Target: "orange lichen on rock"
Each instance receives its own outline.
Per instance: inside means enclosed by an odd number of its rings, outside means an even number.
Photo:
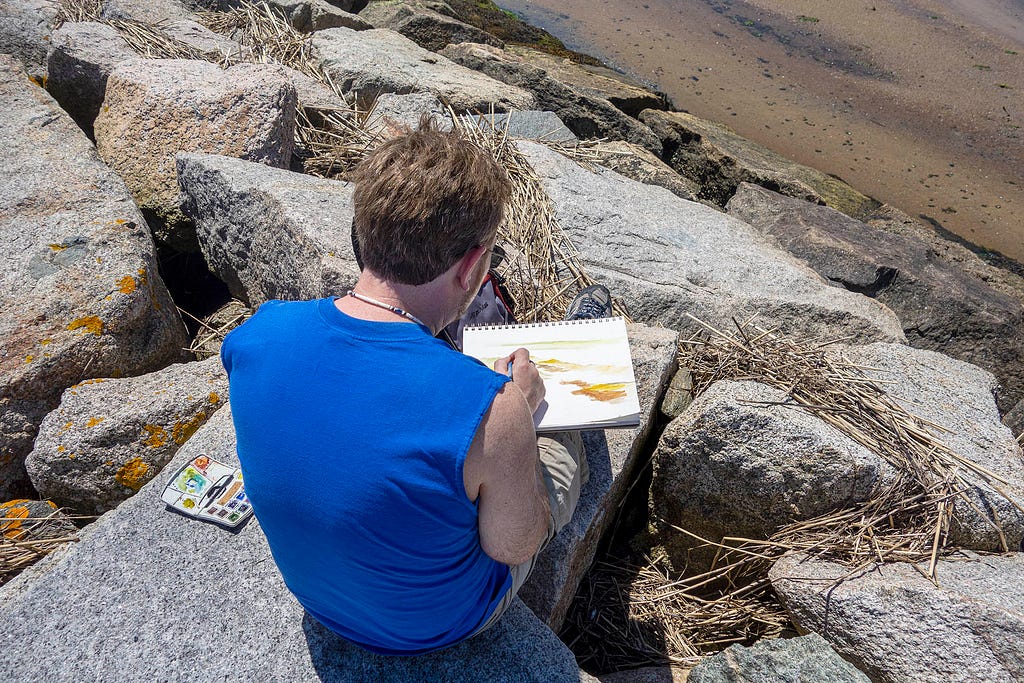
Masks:
[[[80,329],[90,332],[97,336],[102,334],[104,327],[103,321],[98,316],[86,316],[73,321],[67,326],[67,330],[72,331]]]
[[[143,429],[150,435],[143,441],[146,445],[152,448],[158,448],[164,446],[167,442],[167,432],[163,427],[156,425],[144,425]]]
[[[24,504],[31,502],[26,499],[18,499],[3,503],[0,507],[4,512],[3,517],[4,521],[0,522],[0,529],[6,538],[15,539],[20,537],[24,534],[24,530],[20,529],[23,519],[29,517],[29,510]]]
[[[61,453],[65,451],[66,449],[64,445],[58,445],[57,450],[57,452]]]
[[[214,405],[219,403],[220,399],[219,395],[215,392],[209,392],[208,399],[209,403]]]
[[[103,417],[92,417],[87,421],[86,426],[87,428],[94,427],[102,422],[107,418]]]
[[[62,251],[68,248],[69,245],[65,244],[52,243],[48,245],[50,249],[56,252]]]
[[[206,420],[207,416],[205,412],[199,411],[192,419],[175,423],[172,428],[172,438],[176,444],[181,445],[191,437]]]
[[[120,484],[136,491],[140,489],[147,480],[145,476],[149,470],[149,466],[143,461],[141,457],[136,457],[126,463],[119,469],[115,475],[115,480]]]
[[[136,281],[132,276],[128,275],[118,280],[118,288],[121,293],[126,294],[130,294],[136,290]]]
[[[26,363],[30,363],[33,361],[34,357],[33,355],[27,355],[25,361]]]

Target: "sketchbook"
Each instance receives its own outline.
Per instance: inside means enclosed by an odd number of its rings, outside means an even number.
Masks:
[[[187,463],[173,475],[163,491],[162,499],[168,506],[189,516],[231,527],[237,527],[253,514],[251,505],[245,493],[241,470],[213,459],[205,455],[200,455]]]
[[[471,327],[465,329],[463,351],[492,368],[497,360],[507,356],[520,347],[527,348],[545,384],[546,396],[534,416],[537,432],[585,429],[628,428],[638,426],[640,410],[636,383],[624,318],[614,317],[548,323]]]

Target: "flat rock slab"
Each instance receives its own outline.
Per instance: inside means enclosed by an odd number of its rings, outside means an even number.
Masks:
[[[78,545],[54,554],[0,590],[0,667],[10,680],[35,680],[42,670],[54,681],[109,680],[166,680],[171,672],[200,671],[202,680],[446,681],[593,681],[576,666],[572,652],[518,600],[495,627],[476,638],[439,653],[411,658],[374,656],[342,640],[309,617],[285,587],[255,518],[235,532],[185,517],[167,509],[160,499],[163,476],[143,487],[139,493],[89,527]],[[169,466],[175,469],[201,453],[237,465],[230,409],[220,410],[177,454]],[[126,649],[147,655],[126,658]]]
[[[152,371],[179,360],[187,343],[184,327],[158,274],[154,248],[145,223],[123,183],[99,158],[86,136],[49,95],[8,62],[0,61],[0,97],[5,103],[5,114],[0,120],[0,141],[5,151],[0,160],[0,252],[5,266],[0,278],[0,338],[4,339],[0,362],[0,499],[25,476],[24,463],[41,419],[56,406],[65,388],[91,377],[131,375]]]
[[[639,183],[607,170],[591,171],[540,144],[525,141],[517,143],[534,168],[553,203],[556,218],[576,246],[589,273],[623,299],[635,320],[680,330],[689,335],[702,331],[686,314],[692,314],[716,326],[733,328],[733,320],[756,316],[761,326],[778,328],[784,334],[832,339],[849,335],[857,341],[904,340],[898,321],[889,309],[868,298],[830,286],[820,276],[745,223],[706,206],[682,200],[665,189]]]
[[[997,375],[1001,383],[1000,407],[1007,410],[1024,398],[1024,303],[1018,298],[990,286],[983,276],[969,274],[949,262],[938,259],[930,244],[921,238],[882,231],[825,206],[820,206],[772,192],[759,186],[742,183],[728,205],[729,213],[777,239],[782,246],[809,264],[819,274],[849,290],[866,294],[889,306],[900,320],[910,345],[938,351],[985,368]]]
[[[590,479],[583,488],[575,514],[570,522],[549,545],[539,559],[533,574],[518,594],[525,603],[554,630],[559,630],[581,580],[591,565],[600,540],[614,519],[630,483],[657,414],[658,403],[675,368],[677,351],[677,334],[669,330],[641,325],[629,325],[628,332],[641,409],[641,423],[638,428],[584,432],[584,442],[590,469]]]
[[[1006,556],[979,556],[968,553],[964,558],[939,561],[937,587],[910,564],[888,564],[850,576],[850,569],[834,563],[794,556],[778,561],[770,571],[770,580],[798,627],[822,634],[838,652],[877,682],[939,681],[1005,683],[1024,680],[1024,600],[1019,581],[1024,573],[1024,554],[1017,553]]]
[[[206,361],[173,365],[156,372],[132,378],[87,380],[66,390],[59,406],[44,419],[26,465],[32,484],[41,495],[81,514],[100,514],[114,508],[156,476],[177,451],[228,399],[228,379],[218,357]]]
[[[999,488],[1024,508],[1024,455],[1009,429],[1000,421],[994,398],[996,380],[990,373],[978,367],[938,353],[897,344],[878,344],[853,347],[837,346],[826,355],[841,357],[863,368],[868,376],[879,381],[886,392],[908,411],[938,426],[933,435],[956,453],[980,465],[1006,480]],[[967,492],[972,504],[958,498],[954,505],[954,523],[950,531],[950,543],[978,550],[999,551],[1004,550],[999,534],[993,524],[999,520],[1009,551],[1021,551],[1024,540],[1024,512],[975,476],[965,471],[963,476],[971,485]]]
[[[345,91],[355,94],[359,99],[368,101],[382,93],[407,94],[413,92],[430,92],[446,101],[456,110],[473,110],[488,111],[492,104],[499,111],[534,109],[534,97],[522,88],[508,85],[454,63],[447,58],[425,49],[398,33],[385,29],[377,29],[357,32],[343,27],[316,32],[313,39],[313,46],[324,72]]]
[[[587,95],[605,99],[629,116],[637,117],[644,109],[668,109],[668,102],[665,96],[650,89],[642,83],[626,75],[603,66],[584,64],[521,45],[512,45],[505,48],[508,52],[545,71],[550,76]]]
[[[506,130],[509,137],[547,142],[570,143],[577,143],[578,139],[553,112],[545,111],[515,111],[508,113],[498,113],[488,118],[483,125],[493,124],[494,128],[502,131]]]
[[[663,147],[657,136],[642,123],[624,113],[606,99],[585,93],[554,78],[541,68],[529,63],[521,57],[493,46],[470,43],[462,43],[444,48],[440,53],[458,63],[506,83],[510,87],[522,88],[532,93],[538,108],[554,112],[580,139],[603,138],[633,142],[660,156]]]
[[[156,60],[138,59],[120,63],[109,75],[103,108],[95,123],[97,149],[106,162],[124,179],[139,207],[155,218],[156,240],[178,251],[196,251],[194,232],[180,211],[174,156],[178,151],[194,151],[232,156],[279,167],[289,167],[293,150],[297,95],[289,77],[278,66],[263,64],[239,64],[224,70],[211,63],[192,60]]]
[[[859,217],[880,206],[878,202],[858,192],[841,180],[812,168],[798,164],[764,147],[742,137],[724,126],[686,113],[649,110],[639,116],[658,136],[666,149],[665,160],[684,175],[700,183],[702,187],[701,197],[724,207],[740,182],[748,182],[764,186],[787,195],[830,206],[850,216]]]
[[[351,183],[326,180],[227,157],[183,154],[178,157],[178,177],[184,197],[183,210],[195,223],[200,246],[211,270],[226,283],[233,295],[255,306],[270,299],[292,300],[317,298],[341,293],[355,285],[359,272],[352,246],[351,229],[353,214]]]
[[[688,683],[721,683],[725,681],[734,681],[742,683],[794,683],[817,682],[840,683],[871,683],[867,676],[837,654],[825,639],[814,633],[805,636],[788,639],[763,640],[749,647],[735,644],[713,656],[705,658],[691,670],[687,679]]]

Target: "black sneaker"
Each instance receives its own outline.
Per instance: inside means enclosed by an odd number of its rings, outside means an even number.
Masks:
[[[579,292],[567,309],[565,320],[594,319],[612,317],[611,295],[607,287],[600,285],[592,285]]]

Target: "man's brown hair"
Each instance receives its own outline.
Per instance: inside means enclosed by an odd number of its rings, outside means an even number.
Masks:
[[[363,160],[353,172],[355,217],[354,227],[364,265],[386,280],[411,285],[423,284],[441,275],[469,250],[493,240],[512,188],[508,176],[487,151],[456,133],[439,131],[426,116],[416,130],[383,143]]]

